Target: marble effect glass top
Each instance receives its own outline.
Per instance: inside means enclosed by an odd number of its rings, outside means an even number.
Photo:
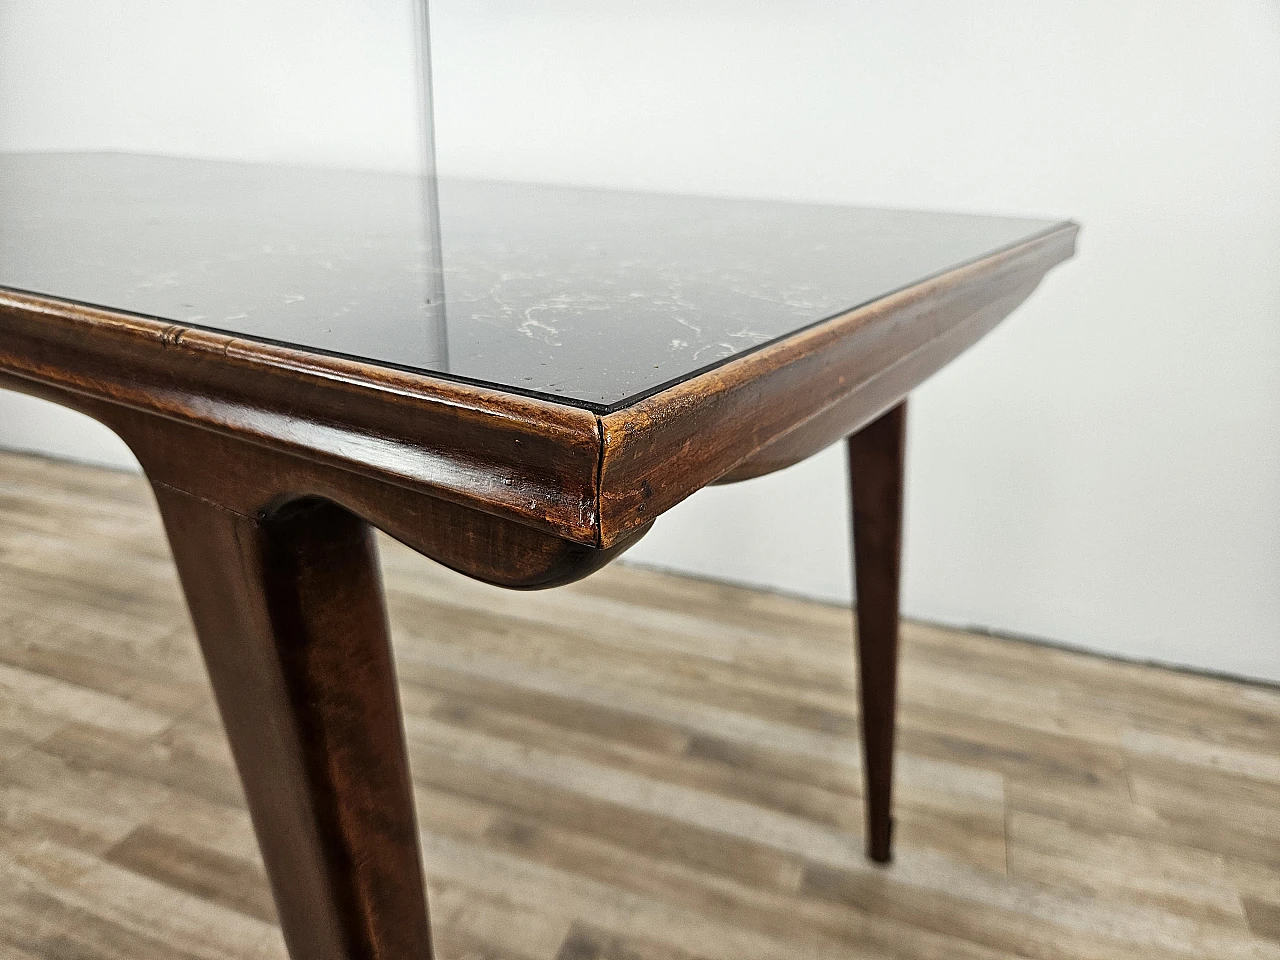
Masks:
[[[538,395],[604,412],[616,408],[775,339],[1051,229],[1051,221],[673,196],[493,182],[440,181],[444,304],[429,302],[435,260],[423,215],[422,180],[413,176],[104,154],[0,154],[0,286]]]

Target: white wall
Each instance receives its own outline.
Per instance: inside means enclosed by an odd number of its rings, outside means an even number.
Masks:
[[[905,608],[915,617],[1037,636],[1108,652],[1280,680],[1280,11],[1273,0],[1123,0],[849,3],[832,0],[591,3],[436,0],[433,9],[439,162],[446,173],[914,207],[1073,216],[1085,224],[1080,253],[1001,329],[913,398]],[[403,167],[413,163],[412,80],[407,5],[399,0],[60,3],[6,0],[0,3],[0,148],[93,146]],[[630,556],[635,560],[840,600],[849,595],[843,465],[836,451],[771,478],[703,492],[671,513]],[[0,442],[108,460],[121,456],[90,428],[3,401]],[[125,66],[144,49],[167,51],[142,68]],[[144,24],[156,24],[152,43],[138,41]]]

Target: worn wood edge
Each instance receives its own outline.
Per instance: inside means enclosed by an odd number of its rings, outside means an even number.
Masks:
[[[583,409],[361,362],[278,346],[42,296],[0,289],[0,371],[72,395],[103,401],[227,434],[523,523],[593,547],[600,543],[597,510],[600,428],[597,416]],[[450,442],[448,434],[466,431],[468,440]]]
[[[0,369],[0,390],[23,392],[78,411],[109,428],[133,451],[158,496],[161,491],[184,495],[255,523],[270,523],[276,517],[315,501],[335,504],[435,562],[474,579],[510,589],[537,590],[573,582],[606,565],[640,539],[649,527],[638,527],[606,550],[422,492],[216,431],[16,377]]]
[[[995,325],[995,321],[938,363],[921,364],[913,360],[984,306],[1008,296],[1010,290],[998,282],[1013,279],[1011,286],[1036,285],[1050,269],[1074,255],[1078,224],[1065,221],[1028,240],[842,314],[653,395],[629,407],[601,416],[602,442],[599,501],[601,545],[606,546],[742,464],[783,435],[800,428],[879,378],[883,395],[860,419],[864,423],[903,398],[909,390]],[[852,346],[893,332],[904,320],[934,315],[967,297],[971,302],[961,318],[898,357],[893,366],[908,377],[898,389],[884,390],[885,369],[851,377],[839,366],[853,354]],[[765,404],[780,410],[789,400],[796,404],[797,417],[784,413],[753,422],[746,437],[733,416]],[[1010,310],[1030,293],[1030,288],[1010,305]],[[819,394],[816,404],[806,402],[815,392]],[[850,423],[850,432],[862,423]]]
[[[792,466],[845,438],[898,403],[900,398],[894,385],[905,379],[923,382],[950,359],[956,357],[988,333],[1022,303],[1034,290],[1040,281],[1037,277],[1007,296],[997,299],[921,349],[914,352],[880,376],[872,378],[815,416],[776,438],[713,482],[717,484],[734,483],[756,478]]]
[[[801,416],[755,430],[748,443],[728,444],[654,497],[644,477],[628,476],[623,461],[669,463],[686,451],[693,436],[703,443],[725,429],[726,406],[775,386],[795,364],[822,355],[846,338],[936,298],[1023,267],[1043,273],[1072,254],[1078,226],[1066,222],[1030,240],[845,313],[660,392],[619,411],[600,416],[577,407],[65,301],[61,299],[0,289],[0,330],[25,321],[27,354],[15,350],[16,336],[0,338],[0,370],[19,378],[223,433],[551,532],[568,540],[603,549],[611,547],[702,486],[716,480],[782,436],[819,416],[867,384],[834,373],[835,388]],[[467,429],[468,443],[442,444],[430,429]],[[672,426],[685,427],[686,441],[675,450],[659,441]],[[794,397],[808,386],[781,391]]]

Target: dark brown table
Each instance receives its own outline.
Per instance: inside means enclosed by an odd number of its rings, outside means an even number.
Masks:
[[[291,955],[299,960],[405,960],[432,956],[424,886],[397,691],[371,526],[464,574],[514,589],[550,588],[591,574],[636,542],[663,512],[707,484],[747,479],[789,466],[847,437],[850,467],[869,856],[889,860],[906,395],[994,327],[1073,251],[1077,226],[1062,222],[639,194],[500,183],[442,182],[439,233],[422,219],[422,183],[407,176],[101,154],[0,154],[0,384],[91,415],[121,436],[138,458],[154,489],[244,787]]]

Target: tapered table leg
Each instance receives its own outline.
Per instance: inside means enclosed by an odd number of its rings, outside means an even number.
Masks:
[[[294,960],[428,960],[432,955],[412,791],[375,547],[368,525],[340,508],[319,502],[292,505],[267,521],[250,519],[158,483],[155,490],[267,868],[286,944]]]
[[[882,863],[890,860],[892,828],[891,807],[899,636],[899,600],[904,474],[906,405],[904,401],[848,438],[855,576],[857,639],[862,728],[868,857]]]

